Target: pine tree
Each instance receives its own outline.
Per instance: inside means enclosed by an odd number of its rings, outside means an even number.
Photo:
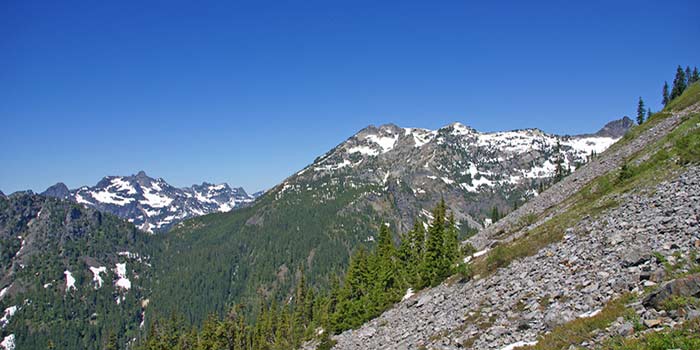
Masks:
[[[686,66],[685,73],[686,83],[686,87],[690,85],[692,82],[691,80],[692,74],[691,70],[689,66]]]
[[[500,214],[498,208],[495,206],[493,206],[491,212],[490,217],[493,224],[499,220],[500,220]]]
[[[440,282],[446,273],[444,263],[444,250],[445,216],[446,206],[443,198],[433,211],[433,219],[428,229],[424,255],[420,270],[420,279],[419,288],[435,285]]]
[[[444,241],[445,259],[446,259],[445,264],[451,268],[459,256],[459,243],[458,236],[459,234],[453,212],[448,215]]]
[[[652,112],[650,108],[649,109],[648,107],[647,112],[646,120],[649,120],[651,118],[652,114]]]
[[[663,87],[662,96],[662,102],[665,107],[668,103],[670,99],[669,96],[669,87],[667,82],[665,82]]]
[[[561,151],[561,146],[559,140],[555,146],[554,153],[555,158],[556,156],[555,164],[556,162],[554,181],[555,183],[558,182],[565,177],[567,172],[564,166],[564,157]]]
[[[685,73],[681,66],[677,67],[676,75],[674,79],[673,85],[670,96],[670,101],[681,95],[686,88],[686,80]]]
[[[700,74],[698,71],[697,67],[694,67],[694,68],[689,79],[689,85],[694,83],[700,81]]]
[[[644,121],[645,113],[645,108],[644,103],[641,97],[639,97],[637,112],[637,122],[640,126]]]

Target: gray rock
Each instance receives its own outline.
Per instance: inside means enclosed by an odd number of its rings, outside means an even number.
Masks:
[[[700,296],[700,273],[692,275],[686,277],[673,280],[665,283],[658,289],[645,298],[644,303],[645,306],[659,309],[663,302],[674,296],[692,296],[696,297]]]

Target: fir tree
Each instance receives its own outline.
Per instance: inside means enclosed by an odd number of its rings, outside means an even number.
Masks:
[[[670,96],[670,101],[681,95],[686,88],[686,79],[684,70],[679,65],[677,68],[676,75],[674,79],[673,85]]]
[[[637,122],[640,126],[644,121],[645,113],[645,108],[644,103],[641,97],[640,96],[638,101],[637,116]]]
[[[500,214],[498,208],[495,206],[493,206],[491,211],[490,218],[493,224],[494,223],[501,219]]]
[[[648,107],[647,112],[646,120],[649,120],[651,118],[652,114],[652,112],[650,108],[649,109]]]
[[[669,87],[667,82],[665,82],[663,87],[662,96],[662,102],[665,107],[668,103],[670,99],[669,96]]]
[[[446,273],[444,254],[445,230],[445,216],[446,206],[443,198],[433,211],[433,219],[428,229],[424,255],[420,270],[420,281],[419,288],[435,285],[440,282]]]
[[[686,66],[685,73],[686,83],[686,87],[690,85],[692,82],[691,80],[692,74],[691,70],[689,66]]]
[[[694,68],[689,79],[689,85],[694,83],[700,81],[700,74],[698,71],[697,67],[694,67]]]

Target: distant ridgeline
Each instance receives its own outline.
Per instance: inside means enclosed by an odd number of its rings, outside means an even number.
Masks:
[[[143,170],[135,175],[127,176],[109,176],[104,178],[93,187],[84,186],[74,190],[69,190],[65,184],[59,183],[48,188],[42,195],[71,200],[77,203],[93,207],[105,212],[111,213],[132,222],[140,229],[150,233],[164,232],[181,221],[189,218],[217,212],[227,212],[239,207],[249,205],[260,194],[248,195],[243,188],[232,188],[226,183],[216,185],[205,183],[183,188],[175,188],[160,178],[156,179],[147,176]]]

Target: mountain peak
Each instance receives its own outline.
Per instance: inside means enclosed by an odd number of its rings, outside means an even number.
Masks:
[[[57,198],[62,199],[67,199],[70,195],[70,190],[63,182],[59,182],[52,186],[51,186],[40,194],[44,196]]]
[[[141,170],[135,175],[135,177],[140,178],[149,178],[145,171]]]
[[[623,116],[625,117],[615,120],[611,121],[592,136],[603,137],[620,138],[626,134],[628,130],[634,126],[634,121],[627,116]]]

